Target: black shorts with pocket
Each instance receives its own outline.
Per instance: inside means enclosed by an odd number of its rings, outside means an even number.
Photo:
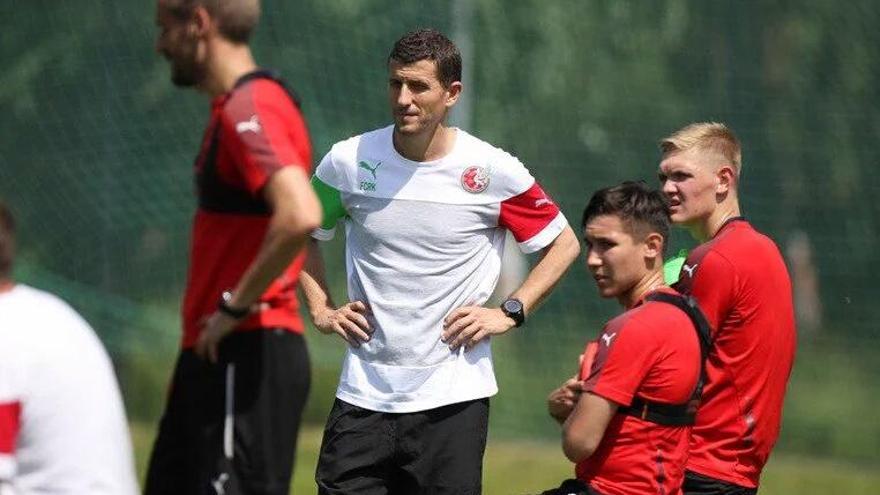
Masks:
[[[482,487],[482,463],[488,429],[489,399],[485,398],[445,406],[425,411],[409,413],[388,413],[369,410],[336,399],[330,413],[324,433],[316,475],[319,495],[480,495]]]
[[[160,423],[145,482],[145,495],[196,495],[209,494],[286,495],[289,491],[299,426],[310,383],[309,358],[303,336],[280,328],[233,333],[222,341],[219,347],[219,362],[214,364],[201,359],[191,350],[182,350],[175,368],[166,408]]]

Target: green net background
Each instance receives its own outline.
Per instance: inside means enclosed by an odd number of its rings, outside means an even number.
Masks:
[[[267,1],[253,47],[260,63],[278,69],[302,97],[318,159],[337,140],[387,124],[385,58],[395,38],[413,27],[431,25],[452,34],[465,50],[468,99],[455,117],[467,130],[518,155],[562,206],[569,219],[577,219],[592,190],[626,179],[655,180],[658,139],[688,122],[712,119],[731,124],[745,144],[742,200],[747,218],[779,242],[793,273],[800,324],[799,350],[786,406],[780,450],[875,463],[880,460],[880,372],[876,275],[879,268],[880,207],[877,203],[880,124],[880,5],[871,0],[794,2],[774,1],[711,2],[678,0],[599,2],[576,0],[482,0],[398,2],[373,0]],[[189,223],[194,207],[191,166],[209,106],[204,96],[171,87],[166,63],[153,50],[155,31],[152,1],[0,1],[0,60],[0,195],[12,206],[20,222],[21,250],[17,278],[62,295],[94,325],[116,361],[131,418],[152,423],[159,416],[179,334],[178,308],[185,277]],[[617,308],[613,302],[599,300],[580,260],[526,327],[494,342],[501,393],[493,402],[492,435],[556,439],[556,427],[545,415],[544,398],[549,390],[574,372],[582,345]],[[340,341],[309,332],[316,377],[307,420],[320,425],[331,401],[343,349]],[[326,256],[337,300],[343,298],[342,243],[333,242]],[[679,232],[674,248],[688,247],[691,241]]]

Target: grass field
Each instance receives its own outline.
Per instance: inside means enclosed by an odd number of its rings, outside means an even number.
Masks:
[[[502,440],[490,440],[485,458],[484,473],[484,493],[488,495],[518,495],[538,492],[559,483],[563,478],[571,476],[572,467],[564,458],[558,446],[552,443]],[[880,466],[861,466],[828,460],[802,458],[776,454],[765,470],[760,491],[761,495],[817,495],[824,494],[847,495],[877,495],[880,491]],[[291,494],[315,494],[313,478],[322,431],[313,427],[306,427],[301,435]],[[154,433],[153,426],[135,422],[132,427],[138,473],[143,476]]]

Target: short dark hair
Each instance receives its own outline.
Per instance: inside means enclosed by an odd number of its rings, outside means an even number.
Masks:
[[[0,199],[0,281],[10,280],[11,276],[12,268],[15,256],[16,241],[14,217],[6,205]]]
[[[649,187],[642,181],[627,181],[618,185],[601,189],[595,192],[584,210],[581,223],[582,230],[595,217],[603,215],[614,215],[620,218],[629,233],[636,236],[643,237],[650,233],[655,232],[662,236],[665,250],[670,228],[670,209],[666,198],[661,191]]]
[[[168,0],[168,6],[177,17],[184,19],[192,15],[193,9],[201,4],[217,22],[219,33],[232,42],[244,44],[248,42],[254,29],[258,23],[261,11],[260,0]]]
[[[437,64],[439,79],[442,85],[448,88],[453,82],[461,81],[462,67],[461,55],[455,44],[439,31],[431,28],[423,28],[407,33],[396,42],[388,58],[389,63],[393,60],[403,64],[409,64],[424,60],[432,60]]]

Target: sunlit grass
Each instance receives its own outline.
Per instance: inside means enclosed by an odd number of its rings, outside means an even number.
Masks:
[[[488,495],[519,495],[539,492],[556,485],[563,479],[572,475],[572,465],[565,460],[558,445],[551,442],[542,442],[490,439],[484,462],[484,493]],[[835,493],[842,495],[875,495],[880,492],[880,467],[847,463],[826,459],[814,459],[776,454],[765,469],[760,494],[765,495],[790,495]],[[291,494],[315,494],[314,474],[321,437],[321,428],[309,426],[304,429],[300,437]],[[132,430],[138,473],[143,477],[154,434],[154,426],[140,423],[133,423]]]

